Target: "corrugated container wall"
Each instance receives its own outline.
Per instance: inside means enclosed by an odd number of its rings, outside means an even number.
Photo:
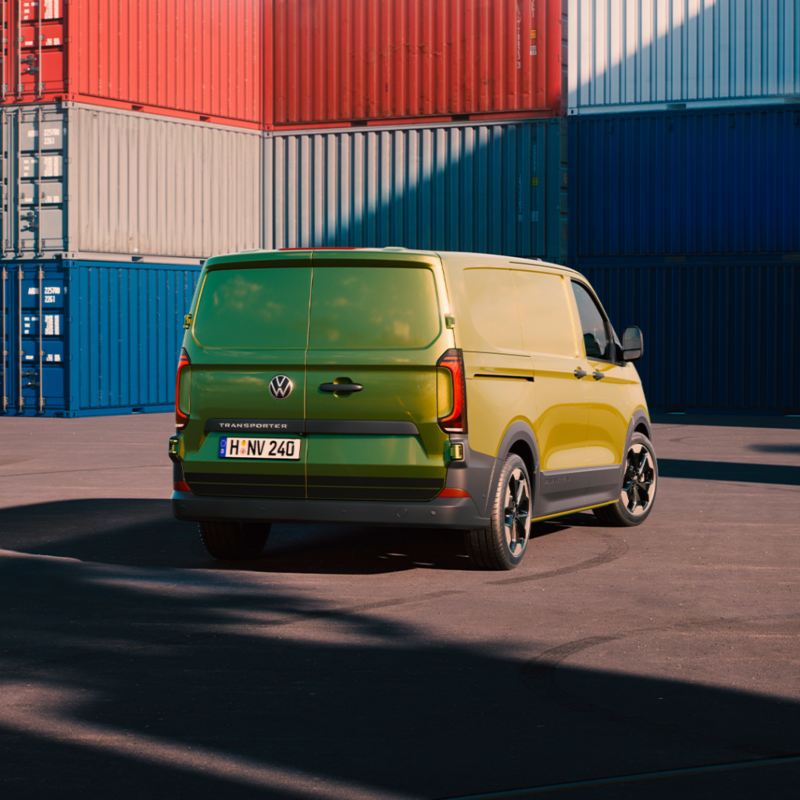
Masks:
[[[395,2],[384,0],[274,0],[274,122],[276,126],[340,124],[345,122],[462,115],[539,113],[540,117],[561,114],[564,85],[562,42],[567,30],[562,22],[567,0],[402,0]]]
[[[261,136],[260,132],[85,106],[36,105],[4,108],[0,111],[3,155],[2,252],[5,259],[59,255],[67,257],[111,256],[201,258],[222,252],[260,246],[261,208]]]
[[[732,101],[755,103],[782,102],[783,98],[800,95],[800,3],[796,0],[569,0],[569,114],[661,108],[668,104],[705,105],[724,104]]]
[[[379,128],[265,136],[265,248],[321,246],[399,246],[492,252],[564,261],[566,245],[566,176],[564,123],[558,119],[510,123],[434,126],[423,128]]]
[[[582,267],[591,259],[623,257],[661,259],[668,257],[797,257],[800,253],[800,108],[772,107],[589,116],[570,119],[570,263]]]
[[[2,412],[8,414],[71,416],[170,410],[174,402],[174,374],[182,336],[182,316],[188,311],[200,267],[49,260],[16,262],[0,266],[0,327],[3,336],[2,387]]]
[[[583,268],[602,300],[618,332],[635,323],[644,330],[644,356],[637,364],[651,410],[799,414],[800,410],[800,316],[796,311],[800,292],[800,263],[704,264],[643,265],[635,262],[624,265]]]
[[[9,104],[33,102],[78,101],[256,128],[262,126],[265,86],[271,76],[265,76],[265,35],[270,30],[269,13],[272,4],[263,0],[238,0],[234,2],[165,0],[2,0],[3,48],[3,102]]]

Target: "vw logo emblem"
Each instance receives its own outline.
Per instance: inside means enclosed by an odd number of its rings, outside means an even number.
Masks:
[[[293,381],[288,376],[282,375],[276,375],[271,380],[269,384],[269,390],[272,396],[278,399],[284,399],[290,395],[294,387]]]

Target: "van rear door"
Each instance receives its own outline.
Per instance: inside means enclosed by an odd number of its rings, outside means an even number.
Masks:
[[[421,501],[433,498],[444,485],[446,473],[445,446],[448,438],[438,426],[437,385],[437,359],[447,348],[450,332],[445,327],[440,301],[443,290],[435,264],[364,256],[342,258],[342,254],[315,253],[307,357],[307,494],[308,498]]]
[[[193,492],[198,495],[303,498],[305,494],[305,356],[311,276],[310,257],[299,254],[281,261],[261,260],[209,267],[199,288],[191,332],[184,343],[190,359],[188,396],[190,418],[184,432],[184,475]]]

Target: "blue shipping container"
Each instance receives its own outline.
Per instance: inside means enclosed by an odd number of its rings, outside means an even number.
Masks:
[[[751,259],[800,253],[800,106],[582,116],[570,118],[570,264],[585,264],[588,258],[626,257],[657,260],[676,255],[692,259],[734,255]]]
[[[344,246],[404,246],[412,248],[459,250],[542,257],[563,263],[566,259],[567,183],[565,122],[559,119],[506,122],[383,127],[266,134],[264,141],[264,244],[265,248]]]
[[[584,267],[580,270],[591,280],[619,334],[627,325],[639,325],[644,333],[645,350],[642,360],[637,363],[651,410],[751,413],[800,414],[800,263],[642,265],[632,264]]]
[[[1,384],[3,413],[20,415],[75,416],[170,410],[174,403],[174,374],[183,333],[182,318],[189,308],[200,270],[197,266],[54,260],[10,262],[0,267],[0,325],[3,347]]]

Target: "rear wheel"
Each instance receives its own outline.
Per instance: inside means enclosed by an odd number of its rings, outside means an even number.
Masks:
[[[466,544],[470,556],[478,568],[496,570],[508,570],[518,566],[526,552],[531,530],[532,490],[530,477],[525,463],[519,456],[512,454],[506,460],[498,476],[491,511],[491,524],[486,528],[468,530],[466,537]]]
[[[594,514],[602,523],[612,526],[635,526],[641,524],[651,513],[657,489],[658,467],[654,449],[648,437],[638,432],[633,435],[628,448],[619,499],[613,504],[594,509]]]
[[[258,557],[262,552],[267,541],[271,525],[267,523],[247,523],[232,521],[219,522],[207,521],[199,524],[201,538],[209,554],[219,560],[246,560]]]

